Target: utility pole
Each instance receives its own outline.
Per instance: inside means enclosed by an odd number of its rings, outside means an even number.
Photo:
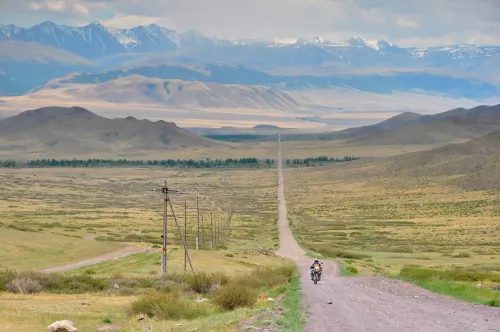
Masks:
[[[200,233],[200,217],[199,204],[198,195],[197,198],[197,241],[198,245],[197,250],[199,249]]]
[[[221,220],[220,216],[218,217],[219,233],[219,242],[223,243],[224,241],[224,235],[223,231],[224,231],[222,227]],[[222,229],[222,233],[221,235],[221,231]]]
[[[201,216],[202,235],[202,240],[203,248],[205,248],[205,231],[204,222],[203,213]]]
[[[213,231],[213,214],[211,210],[210,215],[210,232],[212,247],[211,249],[213,249],[214,240]]]
[[[186,253],[188,262],[189,262],[190,266],[192,272],[194,272],[194,267],[193,269],[192,263],[190,259],[189,253],[187,251],[187,247],[183,237],[181,229],[178,223],[171,201],[169,200],[168,204],[169,203],[174,221],[178,230],[181,241]]]
[[[187,258],[188,253],[187,252],[187,199],[185,199],[184,210],[184,240],[185,244],[184,267],[184,271],[186,270]]]
[[[163,189],[162,187],[162,192],[164,195],[164,206],[163,235],[162,262],[162,268],[161,275],[162,277],[166,275],[167,268],[166,263],[167,265],[167,212],[168,194],[169,190],[167,186],[167,182],[165,179],[165,183]]]

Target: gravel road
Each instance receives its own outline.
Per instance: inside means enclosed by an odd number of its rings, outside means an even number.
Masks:
[[[308,267],[312,261],[294,239],[288,224],[283,182],[282,151],[280,147],[278,162],[278,189],[280,248],[276,254],[293,259],[299,268],[302,278],[303,304],[308,318],[304,331],[313,332],[356,332],[361,331],[384,332],[474,332],[493,331],[500,332],[500,308],[472,304],[435,294],[405,282],[379,277],[340,277],[336,263],[332,261],[323,261],[323,279],[315,286],[308,276]]]
[[[123,257],[133,254],[137,253],[144,252],[151,249],[143,247],[133,246],[128,246],[118,250],[96,257],[89,259],[76,262],[68,264],[61,266],[54,267],[43,270],[40,272],[53,273],[58,272],[62,272],[83,267],[93,265],[102,262]]]

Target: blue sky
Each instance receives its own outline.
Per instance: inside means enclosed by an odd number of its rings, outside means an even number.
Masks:
[[[194,29],[206,35],[232,39],[256,38],[263,39],[271,37],[288,38],[308,38],[319,36],[332,41],[342,41],[356,35],[371,40],[385,39],[402,46],[427,46],[460,43],[472,43],[500,45],[500,0],[294,0],[0,0],[0,24],[14,23],[21,26],[28,27],[47,20],[62,24],[81,26],[96,21],[115,28],[123,28],[154,23],[182,32]]]

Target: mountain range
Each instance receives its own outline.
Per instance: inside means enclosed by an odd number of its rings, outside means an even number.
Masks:
[[[0,25],[0,37],[44,44],[68,51],[88,59],[92,59],[124,53],[173,52],[173,59],[182,59],[194,61],[235,63],[249,66],[274,67],[278,66],[293,67],[322,65],[328,63],[338,63],[356,67],[451,67],[474,71],[486,66],[498,66],[500,62],[500,46],[472,45],[453,45],[425,48],[412,47],[408,48],[399,47],[385,40],[370,42],[361,37],[355,37],[340,43],[327,41],[317,37],[307,40],[298,39],[292,44],[281,43],[271,39],[264,41],[231,41],[208,37],[195,32],[180,33],[154,24],[127,29],[114,29],[95,22],[83,27],[75,27],[60,25],[47,21],[29,28],[24,28],[14,25]]]
[[[64,95],[65,107],[90,100],[116,104],[119,110],[125,103],[136,105],[143,104],[184,109],[223,108],[289,111],[291,117],[304,118],[324,117],[334,110],[346,111],[360,103],[367,105],[376,105],[376,109],[414,110],[413,104],[405,106],[400,97],[394,96],[402,93],[424,105],[422,112],[440,109],[442,105],[467,106],[482,103],[496,103],[500,95],[500,46],[470,45],[455,45],[425,48],[399,47],[387,41],[370,42],[360,37],[354,37],[344,42],[329,42],[318,37],[286,44],[275,40],[226,40],[204,36],[196,32],[181,33],[155,25],[141,26],[130,29],[114,29],[95,22],[83,27],[74,27],[45,22],[29,28],[7,25],[0,25],[0,96],[24,96],[17,98],[2,98],[4,111],[10,111],[58,104],[58,100],[48,100],[49,96]],[[385,103],[373,102],[375,95],[387,97]],[[132,92],[124,96],[123,84]],[[437,106],[436,97],[447,101]],[[333,90],[341,92],[330,95]],[[352,92],[357,97],[352,101]]]

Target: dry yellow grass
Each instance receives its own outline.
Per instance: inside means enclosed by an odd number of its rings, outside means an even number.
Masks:
[[[282,259],[253,252],[254,248],[271,250],[278,245],[275,190],[276,174],[275,169],[245,170],[186,169],[79,168],[0,170],[0,239],[10,239],[0,242],[0,249],[6,253],[0,256],[2,267],[21,269],[35,269],[56,266],[102,254],[124,244],[112,240],[127,241],[127,235],[139,245],[153,247],[155,243],[161,243],[162,213],[162,195],[150,189],[161,187],[164,179],[168,179],[170,188],[181,190],[187,194],[173,194],[171,198],[179,222],[183,225],[183,201],[188,199],[188,243],[192,260],[196,271],[220,271],[230,274],[245,274],[262,265],[283,264]],[[91,331],[111,321],[113,325],[126,325],[129,331],[142,331],[137,318],[128,314],[129,305],[135,296],[115,296],[104,293],[77,295],[55,295],[51,294],[17,295],[2,293],[0,297],[0,309],[4,314],[0,322],[0,331],[29,331],[40,330],[56,320],[71,319],[81,331]],[[123,277],[151,277],[159,274],[160,253],[157,248],[151,248],[150,252],[136,254],[82,268],[72,273],[92,270],[96,277],[110,277],[119,274]],[[263,300],[256,309],[243,309],[189,321],[159,321],[146,319],[146,326],[162,331],[183,331],[196,328],[203,331],[230,331],[240,321],[257,312],[267,305]],[[202,211],[208,248],[210,210],[214,215],[214,220],[225,220],[230,207],[234,204],[235,211],[228,239],[224,244],[228,249],[195,251],[196,221],[195,198],[198,193]],[[180,239],[171,215],[169,215],[169,252],[168,269],[170,273],[183,272],[183,252],[180,246]],[[86,301],[91,305],[80,305]]]
[[[214,223],[226,221],[231,205],[236,206],[227,246],[230,251],[250,251],[256,246],[271,250],[277,245],[275,190],[275,169],[265,169],[252,171],[242,170],[219,171],[215,170],[117,169],[106,168],[92,169],[40,169],[0,170],[0,183],[0,236],[8,237],[12,234],[23,237],[24,242],[32,243],[31,247],[48,248],[39,253],[16,241],[2,242],[2,249],[8,249],[10,260],[0,263],[6,267],[33,268],[33,260],[39,259],[36,266],[56,265],[89,257],[93,253],[109,251],[118,247],[120,243],[104,241],[114,239],[123,242],[137,241],[152,244],[161,243],[161,234],[163,211],[161,194],[150,189],[160,188],[164,179],[168,179],[170,188],[181,190],[187,194],[171,196],[178,221],[183,225],[183,208],[184,198],[188,200],[188,246],[194,248],[196,233],[196,197],[198,193],[204,227],[205,248],[209,248],[210,226],[210,214],[212,210]],[[174,248],[180,245],[179,233],[170,214],[169,231],[169,247]],[[50,244],[51,240],[56,242],[50,254],[49,245],[43,246],[43,242]]]
[[[285,176],[287,185],[286,189],[290,216],[297,236],[304,245],[325,255],[344,256],[365,274],[397,272],[403,265],[414,264],[428,267],[447,268],[460,266],[493,268],[500,264],[499,238],[500,234],[500,210],[498,206],[500,191],[468,191],[457,186],[456,182],[461,176],[428,176],[410,177],[384,172],[385,163],[358,165],[353,163],[312,169],[290,170]],[[363,258],[356,259],[356,255],[367,255]]]
[[[146,318],[141,321],[137,321],[141,316],[129,315],[127,309],[131,302],[138,297],[132,296],[116,296],[110,297],[86,294],[80,295],[66,295],[40,294],[35,296],[19,295],[0,293],[0,307],[3,313],[0,326],[0,331],[30,332],[43,330],[54,321],[66,319],[71,319],[79,331],[94,331],[98,328],[108,325],[127,327],[120,331],[143,331],[148,328],[154,331],[181,331],[192,330],[221,332],[226,331],[234,331],[236,324],[245,318],[262,310],[267,304],[261,300],[255,309],[240,309],[190,321],[183,320],[175,321],[162,321]]]

